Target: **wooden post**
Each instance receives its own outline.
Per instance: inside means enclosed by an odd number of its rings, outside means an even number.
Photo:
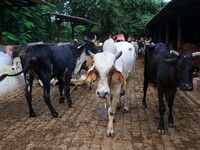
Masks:
[[[156,43],[157,43],[157,33],[156,26],[153,30],[153,40],[154,38],[153,42]]]
[[[161,32],[161,26],[159,26],[159,34],[158,32],[159,36],[159,42],[162,42],[161,39],[162,41],[161,37],[162,33]]]
[[[166,27],[165,40],[165,44],[169,44],[169,25],[170,24],[166,23]]]
[[[58,20],[56,21],[57,25],[57,38],[58,44],[60,42],[61,32],[61,20]]]
[[[182,38],[182,20],[180,14],[178,16],[178,24],[177,29],[178,27],[177,32],[178,30],[177,35],[177,48],[178,50],[181,46]]]
[[[3,28],[3,9],[1,5],[0,7],[0,45],[3,45],[3,34],[2,36]]]
[[[74,32],[75,24],[71,23],[73,24],[71,24],[72,30],[71,36],[73,42],[74,40]]]

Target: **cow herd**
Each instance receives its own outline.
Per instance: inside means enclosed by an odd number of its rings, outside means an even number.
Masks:
[[[44,100],[52,114],[53,117],[57,117],[58,113],[51,104],[50,95],[50,83],[51,79],[55,78],[58,80],[58,84],[60,95],[59,102],[64,103],[63,89],[67,100],[67,105],[69,108],[74,106],[70,94],[70,82],[73,76],[78,73],[82,65],[88,58],[92,59],[92,63],[88,69],[85,81],[88,85],[95,82],[96,86],[95,94],[97,97],[105,100],[106,105],[108,112],[108,116],[107,137],[114,137],[114,127],[113,123],[115,118],[115,113],[117,105],[120,101],[121,97],[124,96],[125,102],[122,107],[125,112],[129,111],[129,102],[131,98],[132,89],[130,80],[132,79],[134,72],[134,66],[137,54],[135,47],[130,43],[125,41],[121,42],[115,42],[111,39],[106,40],[103,44],[103,46],[96,46],[92,41],[85,37],[82,42],[62,45],[50,45],[42,43],[35,43],[26,47],[19,51],[15,59],[19,61],[22,67],[17,73],[11,74],[5,73],[0,76],[0,83],[7,77],[12,77],[17,76],[23,73],[25,84],[25,94],[28,104],[29,110],[29,114],[32,118],[36,115],[32,105],[32,88],[34,77],[38,78],[41,81],[43,90],[43,96]],[[164,134],[164,113],[165,111],[164,96],[167,101],[169,110],[168,121],[170,127],[173,127],[174,122],[173,117],[172,110],[174,98],[178,87],[182,90],[189,91],[193,90],[192,80],[194,75],[198,73],[198,69],[193,62],[192,58],[195,57],[200,56],[200,52],[197,52],[189,54],[182,54],[170,49],[165,43],[159,43],[147,45],[145,49],[144,70],[144,80],[143,97],[142,104],[147,109],[146,94],[149,82],[155,83],[158,93],[160,119],[158,129],[159,134]]]

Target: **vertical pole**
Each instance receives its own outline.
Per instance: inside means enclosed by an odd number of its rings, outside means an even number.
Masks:
[[[161,30],[161,26],[159,26],[159,42],[163,42],[160,40],[162,40],[161,35],[162,35]]]
[[[178,16],[178,28],[177,31],[178,31],[177,35],[178,33],[177,38],[177,48],[178,50],[181,46],[182,38],[182,20],[180,14]]]
[[[157,43],[157,33],[156,26],[153,30],[153,42]]]
[[[3,29],[3,8],[2,7],[4,6],[0,6],[0,45],[3,45],[3,33],[2,35]]]
[[[58,44],[60,42],[61,32],[61,20],[58,20],[57,23],[57,38]]]
[[[71,38],[73,42],[74,40],[74,35],[75,33],[74,32],[75,24],[72,23],[71,25],[72,29]]]
[[[166,23],[166,28],[165,39],[165,43],[168,44],[169,44],[169,25],[170,24]]]

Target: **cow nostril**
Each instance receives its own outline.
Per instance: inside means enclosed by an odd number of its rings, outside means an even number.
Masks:
[[[106,98],[104,97],[108,96],[108,92],[100,91],[101,92],[97,91],[96,93],[98,97],[99,96],[101,98]]]
[[[193,90],[193,86],[188,84],[184,84],[184,89],[188,91],[192,91]]]
[[[104,92],[106,93],[103,95],[107,96],[108,94],[108,92]]]
[[[11,69],[14,70],[14,68]]]

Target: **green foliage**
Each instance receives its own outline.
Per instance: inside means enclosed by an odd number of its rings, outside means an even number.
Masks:
[[[4,12],[3,34],[3,43],[6,44],[21,44],[25,42],[37,41],[41,40],[46,41],[45,39],[48,39],[47,28],[47,22],[44,14],[48,12],[50,10],[49,7],[45,6],[38,6],[34,7],[20,7],[20,10],[19,7],[9,7],[9,9],[5,9]]]
[[[109,34],[116,33],[123,33],[127,35],[132,35],[137,36],[141,34],[144,30],[145,24],[161,9],[164,4],[163,0],[99,0],[45,0],[55,5],[57,7],[51,7],[39,5],[32,7],[10,7],[4,10],[3,37],[3,44],[21,44],[27,42],[42,41],[52,43],[57,42],[57,27],[56,20],[53,15],[48,14],[49,12],[58,13],[81,17],[88,19],[96,23],[96,25],[92,26],[82,26],[80,25],[75,27],[75,38],[81,39],[85,36],[93,37],[94,33],[99,39],[106,39]],[[68,22],[63,22],[61,25],[61,42],[71,41],[71,24]],[[6,3],[10,4],[5,0]]]
[[[98,24],[92,27],[94,28],[91,28],[87,27],[85,33],[90,34],[95,34],[99,36],[97,37],[103,38],[107,38],[109,34],[116,33],[121,33],[121,32],[127,35],[129,34],[132,35],[139,36],[143,31],[145,24],[161,9],[164,4],[163,0],[114,0],[116,1],[110,0],[68,0],[69,10],[65,13],[78,16],[86,18]]]

